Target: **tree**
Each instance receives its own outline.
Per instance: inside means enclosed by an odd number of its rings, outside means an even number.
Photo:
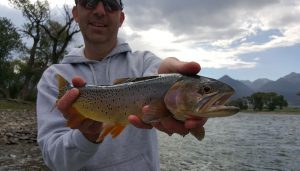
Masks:
[[[280,109],[284,108],[282,107],[287,107],[288,105],[287,101],[286,101],[282,95],[276,95],[278,96],[274,97],[274,101],[275,105],[277,105],[279,108]]]
[[[6,98],[10,98],[9,88],[10,82],[14,77],[14,67],[11,62],[10,56],[13,51],[18,51],[22,48],[22,44],[21,37],[17,31],[17,28],[13,25],[11,21],[6,18],[4,18],[0,17],[0,95],[4,96]]]
[[[24,99],[25,99],[29,92],[31,79],[35,73],[35,62],[38,48],[41,37],[41,25],[49,19],[49,5],[47,1],[43,2],[39,1],[39,0],[32,4],[29,0],[10,0],[10,2],[14,4],[16,8],[20,9],[22,11],[23,15],[27,20],[27,21],[24,25],[22,31],[27,38],[31,38],[33,41],[32,46],[29,48],[27,47],[28,56],[23,57],[23,58],[26,62],[26,67],[25,65],[22,71],[24,77],[24,81],[23,86],[20,92],[19,98]]]
[[[66,52],[66,48],[71,41],[74,35],[80,31],[70,14],[70,9],[68,9],[66,5],[64,8],[65,20],[62,24],[59,21],[51,20],[49,4],[47,0],[43,1],[37,0],[34,4],[29,0],[9,0],[14,6],[22,11],[23,15],[27,21],[24,25],[22,31],[25,36],[33,41],[32,45],[30,47],[26,47],[27,49],[27,54],[21,58],[25,61],[26,65],[22,66],[20,70],[23,75],[22,79],[24,83],[20,91],[19,98],[22,99],[26,99],[30,94],[31,90],[35,90],[34,89],[41,74],[49,65],[56,63],[63,57]]]
[[[42,25],[43,28],[51,40],[52,44],[51,47],[51,51],[50,55],[51,59],[51,63],[54,64],[58,63],[60,59],[64,56],[65,52],[66,49],[70,41],[71,41],[75,34],[76,34],[81,31],[80,30],[77,25],[77,24],[74,23],[74,19],[70,13],[70,9],[66,6],[64,6],[65,21],[62,25],[58,22],[53,20],[49,20],[46,25]]]
[[[259,92],[252,94],[249,98],[248,96],[249,102],[253,104],[253,109],[256,110],[262,111],[265,107],[268,110],[272,111],[276,109],[278,107],[281,109],[288,106],[288,104],[287,102],[282,95],[279,95],[273,92],[266,93],[260,92]]]
[[[263,93],[259,92],[256,93],[252,94],[249,98],[249,99],[253,106],[253,109],[256,110],[262,111],[264,103],[263,105]]]
[[[242,110],[247,110],[248,108],[248,100],[245,98],[237,98],[239,99],[231,100],[229,103],[230,106],[234,106],[238,107]]]
[[[0,61],[2,61],[7,60],[10,56],[11,52],[12,52],[19,49],[22,45],[22,41],[21,40],[20,35],[17,31],[17,29],[12,23],[9,19],[0,17]]]

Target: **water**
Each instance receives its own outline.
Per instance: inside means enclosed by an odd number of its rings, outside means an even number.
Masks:
[[[206,135],[204,140],[200,142],[190,135],[183,138],[178,135],[169,136],[163,133],[159,133],[160,156],[161,164],[161,170],[165,171],[184,170],[199,171],[203,170],[207,171],[230,170],[248,170],[263,171],[265,170],[300,171],[300,115],[284,115],[262,114],[254,114],[241,113],[231,117],[210,119],[205,125],[206,131]]]

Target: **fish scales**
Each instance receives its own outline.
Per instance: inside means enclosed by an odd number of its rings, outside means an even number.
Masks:
[[[79,87],[80,94],[76,101],[73,103],[72,107],[82,119],[88,118],[93,120],[98,121],[111,126],[104,126],[98,140],[101,141],[110,133],[113,138],[117,137],[125,127],[129,123],[127,119],[129,115],[136,115],[146,123],[155,122],[164,117],[171,115],[176,119],[183,121],[190,118],[201,117],[220,117],[229,116],[237,113],[239,109],[232,106],[225,106],[226,101],[234,94],[233,88],[226,84],[214,79],[196,75],[190,76],[178,74],[161,74],[156,76],[122,79],[116,80],[116,85],[102,86],[96,86],[88,85],[84,87]],[[72,88],[62,76],[57,75],[59,90],[58,100],[68,89]],[[205,133],[204,128],[191,129],[191,133],[199,140],[203,140]],[[142,107],[149,104],[153,108],[152,115],[142,115]],[[72,126],[72,123],[67,124]]]
[[[134,83],[131,82],[118,85],[110,86],[87,86],[79,89],[80,93],[80,97],[73,105],[79,113],[91,119],[98,121],[109,123],[117,123],[128,124],[128,116],[132,114],[138,114],[142,113],[142,107],[150,103],[154,100],[160,100],[163,104],[163,96],[170,87],[179,79],[181,75],[174,74],[172,77],[160,77],[153,79],[149,80],[141,81]]]

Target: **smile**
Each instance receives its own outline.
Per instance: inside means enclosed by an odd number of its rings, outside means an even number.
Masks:
[[[108,26],[102,23],[90,23],[90,25],[97,27],[106,27]]]

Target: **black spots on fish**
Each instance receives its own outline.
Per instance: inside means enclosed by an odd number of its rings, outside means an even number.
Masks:
[[[106,111],[112,112],[113,110],[113,109],[112,105],[111,105],[107,103],[106,106]]]

